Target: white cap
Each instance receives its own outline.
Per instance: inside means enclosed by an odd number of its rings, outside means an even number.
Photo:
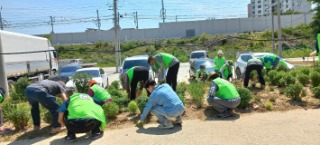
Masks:
[[[218,51],[218,55],[221,54],[223,54],[223,52],[224,51],[220,50]]]

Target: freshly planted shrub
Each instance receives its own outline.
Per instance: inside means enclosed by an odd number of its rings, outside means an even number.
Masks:
[[[197,108],[201,108],[203,105],[204,96],[205,90],[205,83],[203,82],[195,82],[197,83],[192,83],[188,85],[187,89],[190,94],[195,102],[195,103],[197,107]]]
[[[182,82],[183,83],[179,83],[177,86],[176,92],[180,97],[180,95],[184,96],[185,92],[187,89],[187,84]]]
[[[296,84],[292,84],[288,86],[285,90],[285,94],[290,98],[295,101],[301,101],[301,95],[303,87],[301,84],[297,83]]]
[[[26,97],[24,95],[24,91],[26,87],[30,84],[27,77],[21,77],[23,78],[19,78],[13,85],[13,87],[10,91],[12,100],[15,101],[19,102],[20,101],[26,101]]]
[[[268,110],[272,110],[273,106],[274,105],[270,102],[266,102],[265,105],[266,109]]]
[[[296,80],[295,79],[292,75],[288,74],[286,75],[285,75],[283,79],[284,79],[285,83],[285,85],[287,85],[294,84]]]
[[[114,86],[116,88],[114,89],[119,89],[119,81],[113,81],[111,84],[111,86]]]
[[[272,85],[276,85],[278,81],[276,79],[277,71],[276,70],[272,70],[268,72],[268,76],[269,80],[270,81]]]
[[[238,107],[243,109],[247,107],[252,99],[253,98],[251,93],[249,89],[241,87],[239,88],[237,88],[237,90],[240,96],[241,100],[241,102]]]
[[[7,115],[9,122],[11,122],[13,124],[16,130],[24,129],[28,126],[28,122],[30,118],[29,110],[29,105],[25,104],[14,104],[11,109],[13,109],[9,111]]]
[[[145,108],[147,101],[148,103],[148,97],[146,95],[142,95],[137,98],[136,99],[137,104],[141,113],[143,112],[144,106]]]
[[[108,103],[107,103],[102,106],[103,109],[106,116],[106,117],[111,118],[115,118],[119,113],[119,107],[116,103],[112,102]]]
[[[72,79],[73,79],[73,81],[75,84],[76,88],[79,93],[87,93],[89,88],[87,84],[91,79],[92,81],[92,78],[93,76],[87,73],[78,73],[74,75]]]
[[[7,100],[5,100],[3,104],[4,104],[2,108],[4,121],[9,121],[9,116],[12,110],[16,109],[16,105],[15,105]]]
[[[128,109],[131,114],[135,114],[137,112],[138,108],[138,106],[136,102],[135,101],[131,101],[128,105]]]
[[[298,76],[297,74],[297,78],[300,83],[304,86],[307,86],[305,85],[309,83],[309,79],[308,75],[303,74],[299,74]]]
[[[314,95],[314,97],[319,98],[320,98],[320,86],[316,87],[315,86],[312,90],[312,91]]]
[[[309,75],[310,71],[309,68],[305,67],[304,67],[300,69],[300,73],[302,74]]]
[[[310,76],[310,77],[312,84],[313,87],[318,87],[320,84],[320,73],[315,71],[313,71]]]
[[[285,81],[284,77],[286,76],[286,73],[282,71],[281,71],[277,73],[274,82],[275,80],[275,85],[279,86],[277,87],[281,87],[285,86],[286,81]]]
[[[276,69],[278,71],[283,71],[287,72],[288,70],[286,66],[287,65],[281,64],[279,64]]]

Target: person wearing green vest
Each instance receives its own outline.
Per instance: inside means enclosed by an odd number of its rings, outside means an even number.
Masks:
[[[88,85],[89,89],[87,94],[95,99],[95,102],[101,106],[105,103],[113,101],[112,100],[111,96],[107,91],[107,90],[99,86],[97,82],[94,80],[90,80],[88,83]]]
[[[214,109],[215,109],[220,113],[216,116],[219,118],[226,118],[232,116],[232,109],[236,108],[239,104],[240,104],[241,100],[240,96],[235,87],[232,83],[220,78],[218,74],[214,74],[209,77],[210,81],[211,79],[213,80],[210,87],[209,94],[207,101],[210,105],[212,105]]]
[[[200,69],[198,69],[195,75],[195,79],[198,80],[205,81],[207,79],[208,75],[208,71],[207,71],[205,66],[203,63],[200,67]]]
[[[259,59],[257,58],[253,58],[248,60],[247,65],[245,69],[245,70],[244,87],[248,87],[248,85],[250,77],[250,73],[255,70],[255,72],[256,70],[259,77],[260,84],[263,86],[265,86],[265,81],[263,77],[262,72],[264,65],[263,67],[263,62]]]
[[[222,66],[226,63],[225,57],[223,57],[223,51],[221,50],[218,51],[218,56],[216,56],[214,60],[215,66],[215,72],[220,73],[220,70]],[[221,73],[220,75],[222,75]]]
[[[124,79],[125,88],[128,94],[129,96],[130,94],[130,100],[134,100],[135,98],[139,96],[140,92],[143,90],[145,82],[149,79],[149,69],[145,67],[141,66],[136,66],[127,70],[123,77]],[[140,83],[140,91],[136,91],[136,89],[139,81]]]
[[[104,112],[104,111],[101,106],[100,106],[94,102],[93,98],[86,94],[76,93],[76,89],[74,88],[69,88],[66,90],[66,94],[68,98],[67,100],[63,102],[59,110],[59,119],[58,117],[59,123],[67,127],[67,136],[64,138],[67,140],[75,140],[76,138],[76,133],[84,133],[92,131],[91,132],[91,137],[94,138],[98,138],[103,136],[103,130],[105,129],[106,125],[106,118]]]
[[[319,47],[320,43],[319,45],[320,41],[320,34],[317,34],[317,37],[315,45],[315,51],[310,54],[310,56],[314,57],[314,56],[318,55],[318,60],[320,63],[320,58]]]
[[[230,60],[226,62],[227,63],[223,65],[220,70],[220,74],[222,74],[222,78],[229,81],[230,82],[232,81],[233,69],[234,71],[233,61]]]
[[[279,62],[280,58],[277,56],[273,54],[268,54],[266,55],[265,55],[260,58],[263,64],[266,69],[275,69],[277,66]]]
[[[166,83],[167,83],[171,86],[174,91],[176,91],[177,82],[177,78],[179,67],[180,64],[178,59],[172,55],[167,53],[159,53],[157,54],[148,58],[148,64],[153,67],[152,68],[154,72],[158,73],[158,82],[162,82],[164,79],[165,74],[163,70],[168,69],[168,71],[166,77]]]

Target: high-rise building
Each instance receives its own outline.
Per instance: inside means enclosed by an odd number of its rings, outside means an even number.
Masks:
[[[273,8],[274,12],[277,10],[277,0],[251,0],[251,2],[252,3],[248,4],[248,17],[257,17],[266,16],[270,15],[272,10],[271,8]],[[302,13],[309,13],[311,9],[311,3],[310,3],[306,0],[280,0],[280,7],[281,13],[285,13],[289,11],[299,12]]]

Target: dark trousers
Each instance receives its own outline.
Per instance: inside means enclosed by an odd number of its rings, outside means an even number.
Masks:
[[[59,105],[57,101],[56,102],[56,97],[49,94],[39,89],[35,88],[28,88],[27,86],[24,93],[27,98],[28,101],[31,106],[31,114],[34,126],[40,126],[40,114],[39,103],[44,107],[49,110],[52,116],[52,126],[53,128],[60,127],[62,126],[58,123],[58,113]]]
[[[145,83],[149,78],[149,70],[145,68],[141,67],[135,67],[132,79],[130,86],[130,100],[134,100],[136,96],[136,91],[137,85],[139,81],[143,81]]]
[[[98,133],[100,132],[100,128],[101,122],[95,119],[87,119],[83,118],[75,119],[70,119],[68,120],[65,115],[64,121],[66,125],[67,131],[67,136],[75,136],[76,133],[83,133],[90,132],[90,130],[92,134],[94,133]]]
[[[177,77],[180,64],[179,62],[173,65],[174,66],[169,67],[166,78],[166,83],[167,83],[171,86],[174,91],[176,91],[177,81]]]
[[[265,81],[263,77],[262,72],[263,66],[261,65],[251,65],[247,66],[247,67],[245,71],[244,86],[247,87],[248,87],[248,85],[250,77],[250,73],[254,70],[256,70],[259,77],[259,80],[261,85],[265,85]]]

